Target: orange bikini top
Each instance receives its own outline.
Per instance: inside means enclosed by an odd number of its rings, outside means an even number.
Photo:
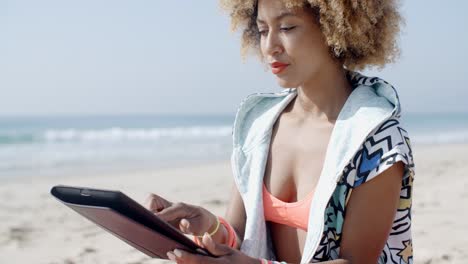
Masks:
[[[264,210],[265,220],[301,229],[307,231],[308,222],[310,206],[312,201],[314,192],[309,193],[303,200],[295,202],[290,203],[284,202],[280,200],[275,197],[269,192],[263,183],[263,204]]]

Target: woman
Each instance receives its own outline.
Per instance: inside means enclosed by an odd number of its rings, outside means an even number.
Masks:
[[[259,51],[261,59],[269,65],[280,86],[288,89],[280,93],[251,95],[242,102],[234,122],[232,164],[235,183],[225,219],[214,215],[204,208],[181,203],[173,204],[153,194],[149,198],[149,209],[176,226],[183,232],[194,235],[194,240],[219,258],[196,256],[180,250],[167,253],[170,259],[179,263],[293,263],[325,262],[330,263],[412,263],[411,220],[411,198],[414,167],[408,135],[399,122],[401,111],[397,93],[393,87],[379,78],[368,78],[352,71],[371,66],[381,66],[393,60],[397,52],[395,37],[398,32],[400,19],[392,0],[380,1],[325,1],[240,0],[223,2],[230,11],[234,28],[244,26],[243,49],[251,47]]]

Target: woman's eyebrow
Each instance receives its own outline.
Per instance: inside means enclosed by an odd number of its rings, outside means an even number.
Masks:
[[[277,21],[283,19],[284,17],[293,16],[294,16],[295,18],[296,14],[290,11],[285,11],[281,13],[277,16],[273,19]],[[258,17],[256,21],[257,23],[261,23],[265,24],[266,22],[263,20],[259,18]]]

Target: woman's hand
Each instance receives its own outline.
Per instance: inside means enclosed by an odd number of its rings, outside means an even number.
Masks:
[[[210,232],[215,229],[217,222],[217,216],[205,209],[199,206],[196,206],[183,203],[172,203],[155,194],[150,194],[146,201],[146,207],[152,212],[162,219],[168,222],[183,233],[193,235],[201,235],[206,232]]]
[[[255,264],[259,264],[262,262],[260,260],[248,256],[244,254],[239,250],[233,249],[226,245],[217,243],[213,240],[209,234],[205,233],[202,240],[203,246],[206,249],[212,254],[218,257],[213,257],[205,256],[197,254],[192,254],[188,252],[178,249],[168,252],[167,255],[169,259],[179,264],[185,264],[218,263],[236,263]]]

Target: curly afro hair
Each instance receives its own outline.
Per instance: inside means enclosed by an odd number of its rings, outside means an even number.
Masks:
[[[287,8],[300,7],[309,7],[316,11],[321,29],[332,54],[349,70],[361,70],[365,68],[375,67],[382,68],[385,64],[394,62],[400,54],[396,41],[403,20],[398,11],[396,0],[282,0]],[[246,56],[248,50],[253,49],[261,57],[259,45],[260,37],[256,23],[257,9],[257,0],[220,0],[221,7],[230,14],[232,30],[242,30],[241,45],[242,58]]]

